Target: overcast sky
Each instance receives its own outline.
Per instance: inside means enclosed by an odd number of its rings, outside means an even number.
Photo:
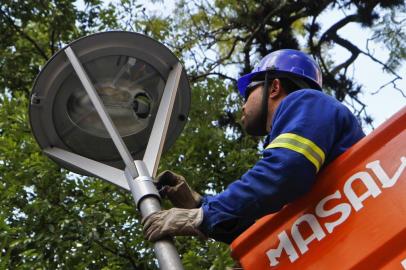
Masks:
[[[392,80],[394,76],[383,72],[381,66],[374,62],[366,56],[360,55],[357,59],[354,66],[350,69],[359,84],[360,82],[364,87],[364,92],[361,96],[361,100],[367,105],[367,111],[373,118],[375,127],[381,124],[406,105],[406,99],[398,90],[394,89],[392,85],[389,85],[373,95],[372,93],[379,89],[379,87]],[[372,32],[352,24],[349,24],[340,31],[339,35],[358,45],[365,52],[367,39],[372,35]],[[326,28],[343,16],[342,12],[336,11],[334,12],[327,12],[322,15],[323,28]],[[397,72],[403,79],[397,81],[397,87],[401,89],[406,95],[406,62],[403,58],[402,66]],[[332,58],[339,63],[348,58],[349,52],[337,45],[332,51],[333,53]],[[380,60],[385,62],[388,57],[388,52],[384,47],[374,46],[370,43],[370,49],[374,52],[374,56]],[[369,132],[372,130],[368,129],[365,131]]]

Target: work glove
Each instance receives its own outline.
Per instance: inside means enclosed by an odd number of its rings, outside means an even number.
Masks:
[[[190,188],[183,176],[179,175],[167,170],[157,176],[155,183],[158,189],[160,194],[163,198],[167,197],[175,207],[180,208],[190,209],[199,207],[201,205],[202,197],[200,194]]]
[[[151,241],[156,241],[162,238],[169,236],[197,236],[203,239],[208,239],[198,228],[203,220],[203,208],[186,209],[176,208],[172,208],[172,209],[156,212],[148,216],[142,220],[144,234],[145,238]]]

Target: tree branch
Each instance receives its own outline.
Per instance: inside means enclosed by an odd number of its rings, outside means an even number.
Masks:
[[[346,17],[334,24],[327,30],[323,33],[319,40],[318,44],[318,48],[323,42],[327,42],[330,41],[332,36],[337,35],[337,31],[346,25],[351,22],[355,22],[359,21],[358,17],[359,16],[354,14]]]
[[[193,76],[193,75],[189,77],[189,79],[192,83],[195,82],[196,82],[203,78],[207,77],[211,75],[215,75],[221,77],[219,78],[227,79],[231,81],[236,84],[237,80],[234,78],[228,76],[220,72],[207,72],[209,73],[205,73]]]
[[[121,253],[116,250],[112,249],[109,247],[104,245],[102,242],[95,239],[93,239],[94,242],[101,247],[106,250],[115,255],[126,259],[130,261],[131,265],[137,270],[137,269],[142,270],[142,268],[138,266],[135,262],[131,257],[131,256],[126,255]]]
[[[5,17],[9,25],[10,26],[16,30],[19,34],[30,42],[37,50],[42,57],[46,60],[49,58],[45,52],[36,42],[33,38],[32,38],[19,27],[15,24],[12,18],[5,12],[1,9],[0,8],[0,13]]]
[[[380,90],[381,90],[387,86],[387,85],[392,84],[395,90],[399,91],[400,92],[402,96],[406,98],[406,94],[404,93],[402,89],[398,88],[395,82],[400,79],[403,79],[399,77],[398,77],[396,78],[395,78],[381,86],[375,91],[370,94],[374,95],[380,92]]]
[[[335,67],[330,73],[334,75],[338,73],[343,68],[347,69],[349,65],[351,65],[356,59],[361,52],[361,50],[356,46],[347,40],[342,38],[336,34],[332,37],[332,38],[335,42],[345,48],[351,52],[351,55],[347,60],[340,64]]]

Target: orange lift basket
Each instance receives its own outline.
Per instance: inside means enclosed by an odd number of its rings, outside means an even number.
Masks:
[[[285,207],[277,213],[263,217],[231,243],[232,255],[247,270],[278,269],[369,269],[406,269],[406,106],[378,128],[340,156],[320,173],[311,192]]]

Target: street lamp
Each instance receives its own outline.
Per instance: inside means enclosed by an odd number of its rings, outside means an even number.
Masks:
[[[143,217],[160,210],[159,194],[152,182],[152,176],[155,176],[162,151],[170,147],[181,132],[186,122],[190,104],[190,88],[186,74],[178,60],[164,45],[143,35],[129,32],[115,31],[95,34],[76,40],[57,53],[49,60],[36,79],[32,92],[29,113],[33,134],[40,146],[47,155],[63,167],[77,173],[99,177],[132,192],[136,204]],[[170,239],[154,242],[154,249],[161,269],[183,269],[177,252]]]

